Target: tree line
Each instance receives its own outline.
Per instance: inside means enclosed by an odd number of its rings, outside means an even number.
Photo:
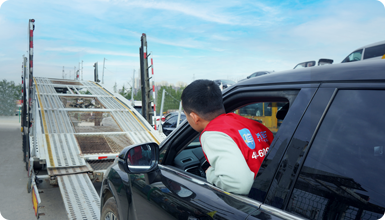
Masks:
[[[185,87],[174,88],[173,86],[170,85],[166,86],[161,86],[159,90],[157,92],[155,96],[156,96],[156,112],[159,116],[160,112],[163,90],[166,90],[165,95],[163,107],[163,113],[165,113],[169,110],[178,110],[179,108],[179,104],[181,100],[181,95]],[[123,85],[122,89],[118,91],[122,96],[129,100],[131,100],[131,91],[132,87],[130,87],[130,89],[127,88]],[[142,95],[141,90],[137,90],[139,91],[134,92],[134,100],[137,101],[141,101],[142,99]],[[154,101],[151,95],[151,99],[152,103]]]
[[[0,104],[1,102],[0,109],[0,115],[5,116],[15,115],[17,109],[16,108],[16,101],[22,99],[21,96],[22,85],[20,84],[16,85],[14,81],[8,81],[4,79],[0,82]]]
[[[15,115],[17,109],[16,105],[16,101],[22,99],[22,84],[15,84],[15,82],[4,79],[0,83],[0,115],[5,116]],[[165,113],[169,110],[175,110],[179,109],[179,104],[181,100],[181,95],[185,87],[179,87],[175,88],[170,85],[166,86],[161,86],[156,95],[156,111],[158,116],[160,114],[160,110],[162,98],[163,90],[166,90],[165,95],[163,109],[163,113]],[[118,92],[127,99],[131,100],[131,88],[126,88],[123,84],[123,88]],[[138,101],[142,101],[142,94],[141,90],[137,90],[139,91],[134,91],[134,100]],[[151,101],[154,101],[151,95]]]

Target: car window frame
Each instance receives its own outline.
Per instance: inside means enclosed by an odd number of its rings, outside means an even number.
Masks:
[[[275,96],[282,96],[281,92],[284,91],[296,90],[297,91],[308,88],[309,89],[313,88],[315,89],[319,87],[320,83],[315,83],[288,84],[267,85],[239,86],[234,86],[230,89],[223,92],[223,100],[226,112],[230,112],[247,104],[247,102],[239,103],[235,105],[228,105],[232,98],[238,101],[239,94],[247,94],[251,97],[255,97],[255,93],[259,93],[263,92],[270,93],[270,97],[275,91]],[[172,161],[181,150],[179,146],[176,150],[175,147],[171,148],[169,147],[175,143],[182,143],[182,145],[186,147],[190,143],[197,137],[199,133],[192,129],[187,120],[183,120],[177,129],[173,130],[174,135],[169,135],[160,145],[160,154],[162,155],[161,159],[159,163],[165,165],[170,165],[174,162]],[[179,134],[184,133],[185,131],[188,137],[180,138]],[[291,104],[295,99],[298,94],[298,92],[295,97],[289,98],[288,99]],[[279,101],[283,99],[278,99],[275,101]],[[267,99],[268,102],[272,99]],[[279,135],[280,131],[276,134]],[[260,100],[262,103],[263,99]],[[242,99],[245,97],[241,97]]]
[[[310,89],[312,98],[320,84],[316,83],[311,83],[313,84],[291,85],[263,86],[260,86],[252,88],[236,88],[224,94],[224,101],[226,112],[230,112],[248,104],[255,103],[258,96],[260,101],[289,101],[289,103],[293,103],[295,99],[301,91],[303,89]],[[200,134],[193,130],[186,121],[176,130],[175,129],[173,136],[169,136],[161,145],[161,155],[163,150],[164,157],[160,164],[173,167],[173,163],[176,156]],[[279,138],[275,138],[275,139],[271,145],[272,147]],[[290,136],[294,133],[290,131],[285,134]],[[282,94],[283,91],[291,95],[286,95]],[[239,100],[239,96],[243,96],[243,100]],[[278,131],[276,137],[279,137],[280,132]],[[248,98],[244,98],[245,94],[247,94]],[[235,105],[231,104],[235,100]],[[298,123],[294,123],[296,127]],[[180,146],[172,146],[176,144]],[[308,104],[311,102],[311,97]],[[185,145],[181,147],[180,145]],[[305,113],[303,112],[299,114]],[[258,200],[254,200],[259,202]]]
[[[362,60],[376,58],[376,57],[380,57],[385,55],[385,44],[381,44],[377,45],[365,48],[365,50],[363,52],[362,56]],[[367,57],[367,55],[366,55],[368,50],[374,49],[375,48],[382,48],[384,49],[384,53],[382,55]]]
[[[173,132],[172,138],[170,135],[164,142],[161,143],[161,152],[163,149],[165,155],[164,160],[160,162],[160,166],[162,169],[166,168],[178,171],[181,175],[197,184],[202,184],[214,190],[219,191],[240,201],[246,201],[252,205],[260,208],[260,210],[269,215],[276,216],[284,218],[289,217],[293,219],[304,219],[294,214],[289,213],[282,209],[277,209],[271,206],[263,204],[263,202],[252,198],[226,192],[221,189],[214,186],[206,181],[202,181],[202,177],[189,173],[176,167],[172,166],[173,161],[177,154],[180,153],[183,148],[171,147],[174,143],[184,143],[186,146],[199,136],[199,133],[192,129],[186,120]],[[279,130],[271,146],[273,146],[278,139],[279,141],[281,136],[287,136],[291,138],[306,109],[320,85],[319,83],[306,83],[302,84],[292,84],[267,86],[239,87],[236,86],[232,89],[225,92],[223,96],[226,112],[231,112],[234,108],[238,108],[243,104],[232,105],[230,103],[231,99],[238,100],[238,96],[246,93],[253,97],[263,93],[268,94],[283,95],[279,92],[296,90],[296,93],[294,97],[285,97],[292,104],[301,92],[309,93],[310,97],[306,106],[303,106],[304,110],[297,115],[298,119],[293,123],[292,127],[287,126],[286,131]],[[287,142],[286,145],[281,145],[278,147],[286,149],[288,144]],[[272,101],[267,95],[268,101]],[[245,104],[249,104],[252,102],[242,103]],[[250,214],[249,218],[254,219]],[[282,100],[281,98],[276,101]],[[293,111],[291,114],[295,114]],[[279,158],[280,161],[283,158]],[[286,123],[287,125],[290,120]]]

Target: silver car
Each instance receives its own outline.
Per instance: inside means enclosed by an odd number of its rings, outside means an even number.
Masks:
[[[364,46],[357,49],[346,57],[342,62],[343,63],[350,62],[359,61],[367,59],[375,59],[375,58],[379,59],[384,58],[385,54],[385,40],[383,41],[382,41]]]

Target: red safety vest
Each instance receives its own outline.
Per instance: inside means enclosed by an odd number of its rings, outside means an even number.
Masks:
[[[237,145],[241,151],[250,169],[256,176],[265,156],[274,137],[271,131],[266,127],[260,123],[256,121],[242,117],[242,116],[232,113],[223,114],[210,121],[206,128],[202,131],[201,135],[206,131],[212,131],[221,132],[226,134],[232,138]],[[203,152],[207,161],[210,163],[204,151]]]

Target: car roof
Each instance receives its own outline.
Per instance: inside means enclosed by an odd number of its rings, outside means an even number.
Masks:
[[[275,72],[271,74],[266,74],[255,78],[251,78],[248,80],[242,81],[234,85],[233,88],[239,86],[256,85],[297,83],[312,83],[327,82],[350,81],[377,80],[385,80],[385,58],[380,60],[368,60],[364,62],[341,63],[329,65],[317,66],[310,68],[297,69],[284,71]]]
[[[379,45],[384,44],[385,44],[385,40],[384,40],[382,41],[381,41],[374,43],[369,44],[362,47],[360,47],[353,51],[355,51],[361,49],[367,48],[370,47]]]
[[[226,79],[216,79],[213,81],[232,81],[234,80]]]

